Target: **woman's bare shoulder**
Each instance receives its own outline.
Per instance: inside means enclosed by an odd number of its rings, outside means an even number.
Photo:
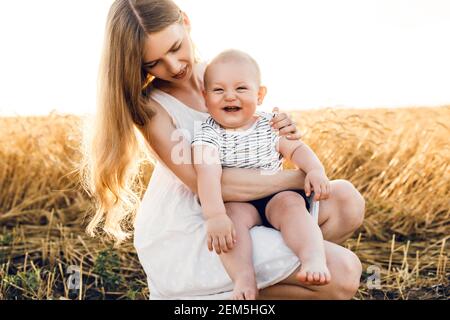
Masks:
[[[168,126],[172,126],[175,128],[172,117],[168,113],[165,109],[160,103],[150,97],[149,97],[146,102],[144,107],[147,113],[152,115],[144,126],[139,128],[141,132],[150,133],[154,131],[154,130],[167,129]]]

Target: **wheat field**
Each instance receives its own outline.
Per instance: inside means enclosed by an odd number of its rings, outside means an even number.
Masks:
[[[314,111],[291,112],[303,135],[303,140],[310,145],[322,161],[330,179],[348,179],[358,188],[366,199],[366,211],[364,223],[344,245],[354,251],[363,262],[363,273],[359,290],[353,299],[448,299],[450,268],[448,261],[448,241],[450,233],[450,106],[437,108],[372,109],[325,109]],[[86,224],[85,213],[92,208],[91,199],[81,190],[75,169],[81,158],[80,150],[82,119],[71,115],[59,115],[54,113],[44,117],[22,117],[0,118],[0,299],[148,299],[149,293],[144,272],[139,262],[131,240],[118,247],[113,247],[110,240],[88,237],[83,229]],[[144,189],[151,175],[152,163],[145,163],[142,168],[141,182]],[[79,291],[70,286],[74,268],[79,268]]]

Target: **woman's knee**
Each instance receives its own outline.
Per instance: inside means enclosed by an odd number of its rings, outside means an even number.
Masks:
[[[313,290],[317,292],[316,299],[339,300],[349,300],[353,298],[358,291],[360,285],[360,281],[362,270],[362,266],[360,260],[354,253],[347,249],[340,247],[335,253],[332,264],[329,265],[332,275],[330,284],[323,286],[314,286]],[[281,282],[281,284],[292,285],[300,285],[295,275],[302,268],[300,267],[293,272],[290,276]]]
[[[364,219],[365,207],[365,200],[361,193],[356,189],[352,183],[346,180],[336,180],[335,188],[334,188],[336,199],[338,200],[339,206],[340,216],[343,220],[344,224],[348,229],[348,231],[354,231],[362,225]]]
[[[339,273],[332,276],[332,281],[334,281],[333,289],[329,293],[332,299],[337,299],[348,300],[352,298],[357,292],[359,288],[360,284],[360,280],[362,272],[362,266],[360,261],[356,254],[346,249],[346,254],[341,255],[339,270],[335,270]]]

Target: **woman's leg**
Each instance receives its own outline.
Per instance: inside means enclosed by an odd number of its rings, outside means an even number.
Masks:
[[[351,236],[354,232],[362,223],[364,218],[365,204],[365,200],[356,188],[347,180],[330,180],[331,189],[330,196],[327,200],[321,200],[319,207],[319,223],[324,239],[336,243],[342,243]]]
[[[331,279],[330,283],[321,286],[302,284],[295,278],[300,269],[294,270],[289,277],[278,283],[269,287],[260,290],[258,299],[291,299],[295,300],[310,299],[351,299],[356,293],[359,287],[361,274],[362,270],[361,263],[356,255],[349,250],[336,244],[324,240],[324,242],[327,266],[331,274]]]
[[[255,207],[249,203],[229,202],[225,204],[227,214],[233,222],[236,232],[236,242],[232,250],[221,254],[219,256],[223,264],[234,284],[234,287],[232,299],[239,300],[255,300],[258,292],[252,258],[252,242],[249,231],[253,226],[261,224],[261,220]]]
[[[298,193],[291,191],[284,191],[275,195],[268,203],[265,212],[268,220],[276,229],[280,231],[284,240],[287,245],[299,258],[302,263],[300,272],[298,274],[298,280],[303,283],[309,282],[318,285],[323,285],[330,282],[330,274],[326,264],[326,260],[322,234],[321,230],[306,208],[305,200]]]

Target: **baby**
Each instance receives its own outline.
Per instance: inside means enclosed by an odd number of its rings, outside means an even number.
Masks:
[[[290,249],[299,257],[302,266],[296,277],[302,283],[313,285],[324,285],[329,283],[331,277],[326,262],[322,233],[317,223],[308,212],[310,190],[315,190],[317,200],[327,198],[330,187],[323,165],[311,149],[301,141],[289,140],[276,134],[271,128],[270,123],[273,114],[256,111],[257,106],[262,104],[267,89],[260,84],[260,71],[257,62],[247,54],[236,50],[228,50],[220,54],[208,64],[204,77],[204,96],[210,116],[195,133],[192,143],[192,153],[198,181],[198,194],[206,224],[208,249],[216,251],[234,284],[233,299],[255,299],[258,292],[255,273],[252,261],[252,249],[249,231],[253,226],[262,225],[279,230]],[[287,190],[261,199],[239,204],[239,210],[232,210],[232,203],[224,203],[221,194],[221,180],[222,168],[234,167],[259,169],[266,174],[281,169],[283,158],[291,161],[306,173],[305,185],[308,195],[302,190]]]

